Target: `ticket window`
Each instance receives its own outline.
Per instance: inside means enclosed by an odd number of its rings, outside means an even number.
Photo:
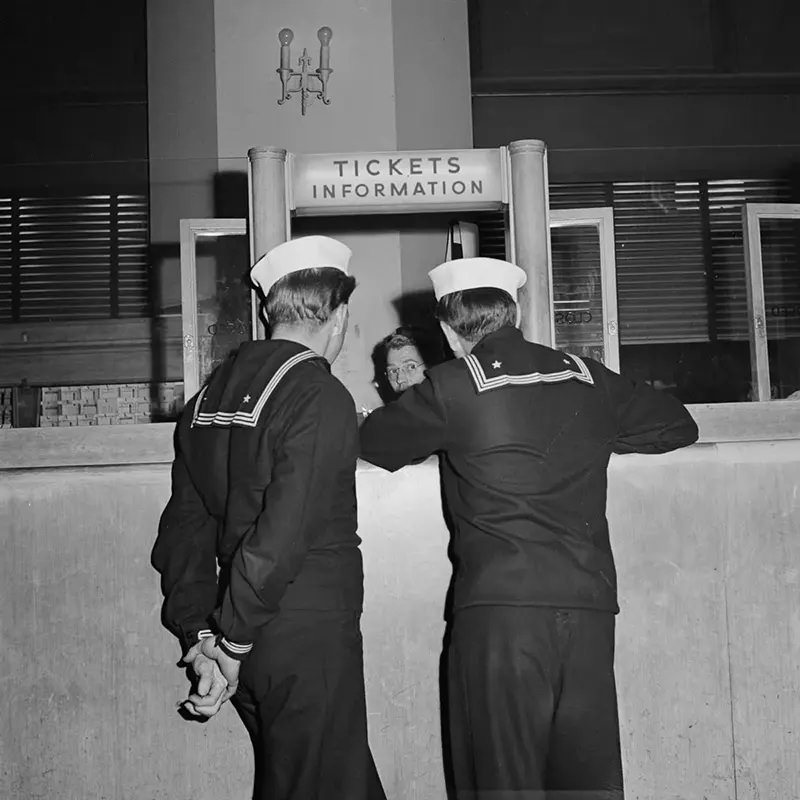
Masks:
[[[595,359],[614,371],[619,371],[619,352],[613,210],[609,208],[550,210],[550,227],[554,337],[555,347],[570,353]]]
[[[250,245],[246,219],[181,219],[181,300],[184,395],[187,400],[199,390],[216,367],[243,342],[260,337],[253,322],[254,317],[260,322],[257,292],[251,290],[247,276],[250,268]],[[442,231],[446,239],[444,260],[478,256],[478,225],[466,220],[451,221]]]
[[[240,220],[183,220],[181,243],[185,397],[197,391],[226,349],[247,338],[242,323],[245,300],[236,289],[241,308],[234,310],[232,320],[221,320],[222,306],[218,287],[212,286],[202,294],[199,249],[202,242],[231,236],[243,239],[248,230],[250,260],[292,236],[293,224],[298,217],[393,214],[447,213],[462,221],[462,213],[504,211],[507,258],[527,271],[530,281],[521,301],[521,327],[527,338],[596,357],[615,369],[619,366],[615,336],[616,314],[614,307],[612,227],[607,212],[595,210],[590,216],[576,211],[569,217],[553,215],[553,232],[564,247],[556,248],[552,266],[548,219],[546,149],[541,140],[521,140],[499,149],[341,154],[292,154],[275,147],[252,148],[249,152],[250,224]],[[251,336],[264,338],[252,296],[250,300]],[[211,267],[212,276],[220,273],[219,261]],[[463,256],[470,249],[463,240],[459,247]],[[231,333],[222,343],[220,332]],[[455,240],[450,249],[455,256]]]
[[[193,219],[181,221],[182,318],[185,398],[192,397],[224,356],[250,337],[249,324],[252,304],[245,277],[249,267],[246,219]],[[619,371],[619,353],[612,208],[592,208],[586,209],[550,210],[555,345],[558,349],[596,359],[615,371]],[[463,257],[476,256],[480,248],[477,225],[462,221],[451,226],[448,237],[448,253]]]

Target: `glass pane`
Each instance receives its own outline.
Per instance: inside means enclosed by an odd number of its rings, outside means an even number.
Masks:
[[[800,258],[800,219],[762,219],[760,225],[767,336],[768,342],[771,394],[773,399],[784,399],[797,392],[800,400]]]
[[[551,227],[555,336],[556,348],[578,355],[584,355],[605,362],[605,351],[603,338],[604,328],[602,300],[600,233],[598,225],[592,224]]]
[[[226,235],[217,237],[205,237],[197,239],[196,258],[197,267],[198,353],[200,386],[204,383],[213,370],[234,350],[243,342],[251,339],[251,313],[250,286],[247,278],[249,267],[249,252],[247,236]]]

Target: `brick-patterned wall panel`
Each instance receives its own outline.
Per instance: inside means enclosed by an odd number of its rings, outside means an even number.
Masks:
[[[43,387],[40,427],[65,427],[95,425],[112,425],[144,423],[174,419],[183,405],[183,385],[177,382],[158,385],[154,388],[147,384],[104,384],[89,386]]]

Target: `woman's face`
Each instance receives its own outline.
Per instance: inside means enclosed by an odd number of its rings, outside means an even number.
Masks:
[[[417,348],[411,344],[395,349],[390,349],[386,355],[386,374],[390,385],[395,393],[400,394],[410,387],[423,381],[425,365]]]

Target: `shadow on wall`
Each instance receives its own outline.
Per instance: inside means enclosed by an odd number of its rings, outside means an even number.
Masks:
[[[152,408],[157,408],[160,391],[160,384],[172,377],[168,375],[168,360],[167,351],[170,346],[167,328],[167,322],[164,316],[161,276],[166,264],[170,262],[179,263],[180,247],[177,243],[150,244],[148,250],[149,271],[148,276],[148,311],[150,322],[151,377],[149,390]],[[152,422],[169,421],[153,414]]]
[[[248,178],[246,173],[238,171],[228,171],[215,174],[214,182],[214,198],[215,216],[219,218],[240,218],[247,219],[249,207],[248,198]]]

